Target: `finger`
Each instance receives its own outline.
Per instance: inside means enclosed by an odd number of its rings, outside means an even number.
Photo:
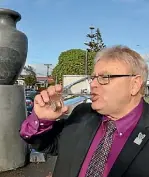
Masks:
[[[58,84],[56,85],[55,86],[55,91],[60,93],[61,91],[62,93],[62,85]]]
[[[41,107],[45,105],[45,104],[40,94],[36,95],[36,96],[34,100],[34,103],[37,104],[39,104]]]
[[[55,86],[50,86],[49,88],[48,86],[47,92],[50,97],[54,95],[56,95],[56,93]]]
[[[42,98],[45,103],[48,103],[50,100],[47,90],[43,90],[40,94]]]

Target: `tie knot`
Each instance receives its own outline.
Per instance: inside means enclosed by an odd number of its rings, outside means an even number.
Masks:
[[[108,131],[114,132],[116,130],[116,126],[115,121],[111,120],[110,119],[107,123],[107,131],[110,130]]]

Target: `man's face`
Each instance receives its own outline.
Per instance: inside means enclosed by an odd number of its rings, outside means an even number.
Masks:
[[[97,80],[96,77],[90,84],[92,96],[92,108],[98,112],[102,114],[104,114],[109,115],[122,110],[127,105],[128,105],[131,100],[131,95],[133,87],[133,81],[134,77],[117,77],[115,78],[111,78],[109,79],[109,83],[105,85],[101,85]],[[95,65],[93,73],[93,75],[99,76],[97,75],[121,75],[132,74],[127,64],[123,63],[119,61],[103,60],[99,60]]]

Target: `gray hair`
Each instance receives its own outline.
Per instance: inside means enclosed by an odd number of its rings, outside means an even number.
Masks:
[[[130,66],[132,74],[139,75],[141,76],[143,81],[142,90],[142,94],[144,94],[148,77],[148,66],[147,64],[141,55],[135,51],[131,49],[126,46],[125,46],[117,45],[119,46],[108,47],[110,48],[105,48],[100,51],[96,54],[94,62],[97,63],[100,59],[103,60],[118,60],[126,63]]]

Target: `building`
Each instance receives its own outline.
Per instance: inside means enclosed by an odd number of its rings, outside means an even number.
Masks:
[[[25,78],[25,77],[27,74],[24,69],[23,69],[20,75],[16,81],[15,84],[20,85],[24,85],[25,87],[25,80],[24,82]]]
[[[46,87],[50,84],[53,84],[55,82],[52,76],[47,76],[49,77],[45,76],[37,76],[36,79],[37,77],[37,81],[36,86],[39,87]]]

